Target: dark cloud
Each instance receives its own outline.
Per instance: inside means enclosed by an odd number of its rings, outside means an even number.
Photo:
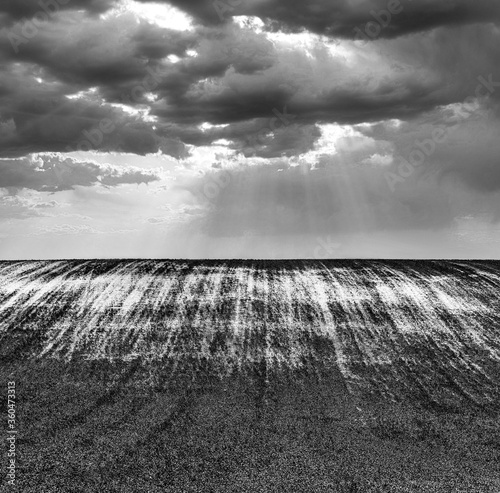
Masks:
[[[101,14],[113,6],[117,0],[3,0],[0,4],[0,20],[4,16],[5,23],[12,22],[23,18],[30,19],[39,15],[53,16],[62,11],[73,10],[84,11],[91,15]],[[43,20],[44,16],[39,18]]]
[[[397,118],[407,121],[438,107],[461,102],[478,94],[492,98],[500,97],[497,87],[500,80],[500,71],[493,61],[500,59],[500,35],[498,29],[492,27],[468,26],[454,29],[447,28],[426,35],[419,34],[404,40],[381,41],[372,57],[354,48],[347,63],[342,57],[319,51],[314,59],[275,50],[267,54],[274,62],[268,68],[249,75],[237,74],[232,66],[222,74],[195,82],[179,75],[173,79],[183,91],[167,84],[163,86],[165,98],[153,104],[152,113],[162,119],[168,118],[183,125],[194,125],[200,122],[223,123],[242,122],[269,118],[273,110],[287,107],[289,112],[295,115],[295,123],[305,124],[330,123],[351,124]],[[480,79],[493,81],[493,91],[481,86]]]
[[[345,0],[267,0],[263,1],[241,0],[174,0],[169,2],[186,11],[200,22],[210,25],[223,23],[234,16],[243,15],[257,16],[266,20],[268,29],[289,32],[297,32],[303,30],[335,37],[354,38],[358,36],[356,28],[364,31],[368,22],[374,23],[374,27],[368,28],[368,32],[377,32],[376,37],[390,38],[427,30],[441,26],[470,24],[480,22],[498,22],[500,18],[500,4],[487,0],[452,0],[445,2],[437,2],[433,0],[364,0],[356,2]],[[375,26],[380,26],[378,33]],[[390,5],[392,14],[388,10]]]
[[[163,29],[142,21],[138,22],[135,16],[131,14],[110,17],[106,20],[86,19],[79,13],[73,18],[74,24],[65,19],[56,19],[43,25],[36,30],[32,39],[24,37],[22,33],[25,23],[18,24],[0,36],[0,57],[5,61],[25,62],[35,64],[43,68],[45,72],[74,87],[107,86],[125,85],[130,82],[137,84],[147,78],[151,79],[151,70],[158,68],[154,62],[171,54],[181,55],[196,43],[196,36],[192,33]],[[17,40],[14,35],[20,36]]]
[[[225,145],[230,149],[249,157],[255,156],[265,158],[275,158],[284,156],[291,157],[304,153],[312,149],[321,135],[319,127],[313,124],[304,124],[298,125],[294,124],[293,116],[284,109],[279,110],[275,107],[269,114],[270,118],[262,118],[236,122],[222,126],[216,126],[203,131],[199,126],[191,125],[166,126],[162,131],[167,135],[176,135],[184,142],[197,146],[207,146],[215,143]]]
[[[90,186],[100,183],[107,186],[115,186],[120,184],[141,183],[148,183],[159,179],[157,175],[151,171],[141,170],[128,167],[122,168],[88,162],[81,162],[71,158],[61,159],[56,156],[45,156],[30,159],[26,158],[14,160],[0,160],[0,186],[9,190],[27,189],[51,192],[71,189],[77,186]]]
[[[111,120],[114,130],[102,138],[96,137],[89,147],[103,151],[121,151],[142,154],[160,151],[178,158],[187,156],[187,151],[175,134],[168,134],[164,131],[171,123],[189,121],[195,126],[205,120],[201,106],[196,110],[197,101],[186,93],[201,80],[221,78],[230,67],[235,74],[249,75],[270,67],[273,63],[271,43],[264,38],[230,28],[221,33],[203,28],[200,33],[174,31],[138,21],[132,15],[122,15],[105,21],[81,20],[81,25],[69,26],[59,19],[40,30],[35,40],[21,44],[18,53],[14,52],[6,36],[0,36],[0,56],[5,62],[2,67],[3,83],[0,87],[0,124],[5,129],[0,138],[0,155],[13,157],[31,152],[60,151],[88,146],[87,133],[95,134],[102,120]],[[156,125],[140,116],[124,112],[124,108],[109,105],[122,104],[143,110],[153,106],[152,115],[164,117]],[[166,59],[167,55],[184,56],[178,63],[173,63]],[[234,108],[237,120],[247,119],[243,110]],[[254,114],[264,114],[263,102],[257,102],[262,109],[254,108]],[[197,57],[186,56],[186,50],[196,48]],[[277,91],[271,91],[266,101],[280,102],[272,95]],[[146,97],[152,93],[159,104],[155,105]],[[228,119],[222,106],[219,111],[223,120]],[[67,99],[80,92],[80,97]],[[212,118],[207,108],[206,119]],[[255,106],[256,100],[246,103]],[[116,32],[126,33],[117,37]]]
[[[152,121],[145,121],[141,114],[132,114],[123,107],[103,103],[98,93],[89,93],[87,97],[68,98],[62,94],[70,95],[73,91],[71,87],[54,79],[50,79],[44,83],[38,83],[33,76],[37,73],[29,67],[15,67],[7,74],[4,85],[5,95],[0,97],[0,126],[3,130],[0,136],[0,157],[14,157],[36,152],[64,152],[96,150],[105,151],[121,151],[144,155],[148,153],[155,153],[160,150],[166,154],[181,157],[186,155],[185,146],[177,140],[164,137],[156,133]]]
[[[281,48],[261,34],[230,24],[217,27],[199,27],[192,31],[176,31],[140,21],[130,13],[99,20],[75,12],[78,23],[70,25],[61,18],[55,19],[38,32],[36,39],[20,46],[17,55],[4,34],[0,41],[0,55],[5,62],[0,69],[3,83],[0,87],[0,155],[14,157],[32,152],[55,151],[86,147],[103,151],[122,151],[140,154],[163,152],[177,158],[188,156],[184,144],[207,145],[221,138],[230,140],[230,147],[245,154],[272,158],[306,151],[313,146],[318,136],[317,123],[353,124],[395,118],[409,121],[440,106],[462,101],[475,91],[478,75],[500,81],[500,72],[493,62],[500,57],[499,31],[491,26],[444,27],[432,32],[378,42],[376,52],[353,46],[348,57],[332,54],[319,43],[309,56],[299,50]],[[294,126],[265,132],[276,111],[283,112],[285,107],[294,117]],[[111,120],[114,130],[91,143],[84,132],[94,135],[102,120]],[[209,133],[200,131],[199,125],[204,122],[229,125],[226,129]],[[310,8],[306,3],[289,7],[291,12],[299,13]],[[243,8],[271,8],[274,2],[250,4]],[[135,113],[113,105],[122,104],[139,111]],[[433,7],[422,5],[434,20]],[[83,92],[79,98],[70,100],[64,97]],[[347,9],[347,3],[337,3],[335,9]],[[180,60],[173,64],[168,55],[176,55]],[[500,91],[494,91],[490,97],[498,98]],[[188,56],[187,50],[194,50],[196,56]],[[466,8],[457,4],[455,11]],[[482,2],[475,7],[480,12]]]
[[[260,128],[256,132],[246,133],[243,140],[240,140],[242,136],[236,137],[232,128],[227,132],[230,139],[235,139],[231,147],[236,150],[240,151],[246,156],[256,156],[265,158],[290,157],[302,154],[314,148],[314,146],[321,134],[319,128],[315,125],[297,125],[293,124],[293,120],[287,120],[284,125],[277,118],[276,125],[280,125],[274,130],[272,129],[273,125],[272,120],[261,123]]]
[[[336,156],[318,160],[315,171],[307,175],[312,188],[323,190],[323,180],[314,181],[335,163],[370,164],[392,154],[407,156],[416,137],[425,135],[414,127],[427,122],[429,132],[444,119],[444,107],[472,98],[481,109],[493,105],[500,97],[500,32],[496,24],[500,8],[496,2],[451,0],[447,2],[401,0],[402,9],[380,33],[376,42],[367,45],[339,40],[340,50],[330,49],[331,38],[353,38],[354,28],[374,19],[373,13],[389,7],[386,0],[373,2],[273,0],[231,2],[223,15],[258,15],[266,21],[268,32],[256,32],[231,22],[221,23],[214,1],[171,2],[203,23],[188,31],[169,30],[140,19],[133,13],[114,14],[102,19],[94,15],[111,7],[111,1],[72,2],[40,28],[35,37],[13,49],[9,33],[20,33],[34,10],[35,2],[5,2],[0,9],[12,22],[0,35],[0,156],[12,158],[40,152],[65,152],[77,150],[119,151],[141,155],[160,152],[178,159],[189,157],[188,146],[224,145],[243,156],[269,159],[294,158],[315,149],[321,136],[320,125],[330,123],[351,125],[381,122],[358,130],[374,141],[373,148],[358,146],[356,139],[336,142]],[[455,174],[469,186],[479,190],[496,190],[499,182],[496,146],[477,163],[475,143],[467,151],[456,141],[453,150],[438,149],[432,158],[446,175]],[[271,29],[290,33],[303,30],[331,36],[329,41],[315,36],[307,47],[281,44],[268,34]],[[365,210],[389,207],[392,215],[400,213],[368,187],[363,189]],[[100,177],[102,184],[137,183],[142,175],[134,171],[126,176],[117,171]],[[96,183],[94,169],[90,165],[72,173],[75,183],[67,185]],[[415,226],[421,205],[409,196],[400,198],[409,215],[404,219]],[[9,187],[32,168],[22,161],[15,161],[19,167],[19,176],[11,166],[3,176]],[[296,171],[275,172],[268,180],[289,180],[291,188],[303,189],[295,181]],[[50,181],[52,171],[43,171],[44,180],[35,189],[58,186]],[[285,201],[272,213],[278,216],[293,207]],[[382,213],[375,213],[377,227],[386,227]],[[390,119],[400,119],[400,127],[391,127]],[[352,176],[363,182],[365,172]],[[217,126],[205,129],[201,125],[207,122]],[[292,212],[293,222],[300,216]],[[284,217],[278,223],[289,224]]]

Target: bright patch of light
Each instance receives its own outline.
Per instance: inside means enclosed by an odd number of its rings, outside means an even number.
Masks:
[[[97,92],[97,87],[93,87],[86,90],[80,91],[76,93],[69,95],[64,96],[66,97],[66,98],[71,100],[87,98],[93,95]]]
[[[222,162],[226,166],[234,162],[236,155],[235,151],[224,145],[198,146],[192,146],[188,145],[187,147],[190,152],[190,156],[184,160],[182,160],[183,164],[193,170],[205,170],[212,169],[215,162]]]
[[[149,115],[149,108],[138,108],[118,103],[111,103],[110,106],[117,108],[128,114],[132,116],[137,116],[141,118],[145,122],[156,122],[158,117]]]
[[[36,77],[35,79],[38,83],[42,83],[43,81],[44,80],[39,77]]]
[[[293,50],[302,50],[308,58],[315,58],[320,51],[326,52],[333,57],[342,57],[349,61],[353,56],[352,47],[350,47],[348,42],[340,41],[333,41],[327,37],[307,32],[297,33],[269,32],[265,32],[266,37],[274,43],[277,48],[281,48]]]
[[[158,26],[164,28],[181,31],[189,30],[193,30],[192,18],[180,10],[168,4],[152,2],[143,3],[132,0],[121,0],[117,6],[101,16],[101,19],[126,13],[133,13],[137,18]]]
[[[348,62],[351,57],[352,59],[352,52],[349,48],[347,43],[343,43],[342,41],[333,41],[329,40],[324,42],[326,47],[331,55],[335,57],[344,57]]]
[[[150,102],[154,102],[157,101],[158,97],[157,95],[151,92],[147,93],[145,93],[144,96],[145,99]]]
[[[318,147],[320,147],[322,151],[327,152],[331,152],[335,153],[336,149],[335,145],[338,140],[347,136],[351,136],[356,133],[354,129],[350,126],[341,125],[333,124],[323,124],[325,125],[320,125],[320,127],[322,134],[318,142]]]
[[[208,122],[201,123],[198,127],[200,130],[205,131],[215,128],[224,128],[228,126],[230,124],[212,124]]]
[[[232,143],[229,140],[225,139],[219,139],[215,141],[214,140],[213,145],[217,145],[228,146]]]
[[[393,119],[389,120],[374,120],[376,121],[358,123],[353,127],[356,132],[357,127],[358,128],[365,129],[369,129],[378,125],[382,125],[391,126],[395,128],[399,128],[403,125],[403,121],[398,119]]]
[[[195,50],[187,50],[186,53],[189,57],[194,57],[198,56],[198,52]]]
[[[235,16],[231,19],[241,28],[245,29],[249,29],[258,34],[262,33],[264,25],[264,23],[259,17],[253,16],[247,16],[244,15],[240,16]]]
[[[266,37],[277,44],[282,46],[291,48],[295,47],[306,51],[310,48],[314,41],[315,35],[308,33],[286,33],[279,31],[277,32],[267,32]]]
[[[169,61],[174,64],[179,62],[181,59],[181,58],[174,54],[172,54],[167,57],[168,61]]]
[[[299,160],[300,164],[306,163],[313,165],[318,161],[321,156],[326,154],[331,155],[337,154],[336,143],[343,138],[360,134],[352,127],[347,125],[329,124],[319,125],[322,134],[315,145],[315,149],[301,155]]]
[[[111,103],[110,106],[120,109],[126,113],[134,116],[138,116],[140,114],[140,110],[123,104],[117,103]]]

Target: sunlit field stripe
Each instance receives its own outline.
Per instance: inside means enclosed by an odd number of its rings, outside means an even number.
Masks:
[[[491,264],[454,262],[441,263],[369,262],[295,264],[284,268],[258,262],[236,263],[215,262],[210,264],[154,261],[61,262],[0,263],[0,337],[7,338],[12,331],[22,334],[40,333],[29,354],[42,357],[124,360],[165,361],[173,371],[191,361],[199,368],[208,364],[221,376],[261,365],[265,373],[286,370],[314,371],[320,366],[336,365],[350,385],[382,388],[397,395],[399,388],[415,385],[431,398],[438,400],[441,392],[458,393],[478,402],[498,398],[498,386],[494,383],[500,363],[500,301],[496,287],[500,278]]]
[[[316,328],[332,340],[335,350],[335,357],[339,369],[346,379],[355,377],[350,371],[348,363],[348,359],[345,353],[339,337],[337,324],[335,323],[328,305],[329,301],[332,301],[332,297],[336,299],[350,300],[348,291],[339,286],[335,274],[331,272],[325,267],[325,272],[331,283],[326,283],[325,280],[314,272],[308,273],[303,273],[301,277],[301,282],[310,294],[311,299],[310,302],[316,304],[322,317],[318,321]],[[337,291],[331,293],[332,284],[341,288]]]
[[[249,308],[249,296],[248,292],[249,278],[251,274],[251,270],[247,268],[235,267],[230,271],[233,277],[234,283],[234,291],[229,295],[234,297],[235,305],[234,313],[231,315],[228,354],[228,358],[232,367],[238,371],[241,371],[243,362],[243,356],[245,348],[244,342],[245,342],[247,320]]]

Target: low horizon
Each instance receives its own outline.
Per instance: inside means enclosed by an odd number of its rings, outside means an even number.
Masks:
[[[329,1],[241,0],[100,0],[91,2],[54,0],[2,1],[0,16],[0,258],[270,258],[500,258],[500,5],[489,1],[451,0],[445,4],[423,0]]]
[[[77,261],[81,262],[94,261],[136,261],[181,262],[220,262],[233,261],[250,262],[254,261],[265,262],[320,262],[346,261],[351,262],[362,261],[371,262],[369,261],[385,262],[466,262],[500,262],[498,258],[433,258],[429,257],[421,258],[411,258],[359,257],[332,257],[320,259],[316,258],[273,258],[251,257],[246,258],[238,257],[212,257],[208,258],[182,257],[171,258],[151,257],[82,257],[75,258],[67,257],[60,257],[58,258],[22,258],[0,259],[0,262],[66,262]]]

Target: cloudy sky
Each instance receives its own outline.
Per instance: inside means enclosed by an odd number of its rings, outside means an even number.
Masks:
[[[163,257],[239,258],[418,257],[499,257],[500,238],[500,1],[486,0],[178,0],[154,2],[134,0],[0,0],[0,258]]]

